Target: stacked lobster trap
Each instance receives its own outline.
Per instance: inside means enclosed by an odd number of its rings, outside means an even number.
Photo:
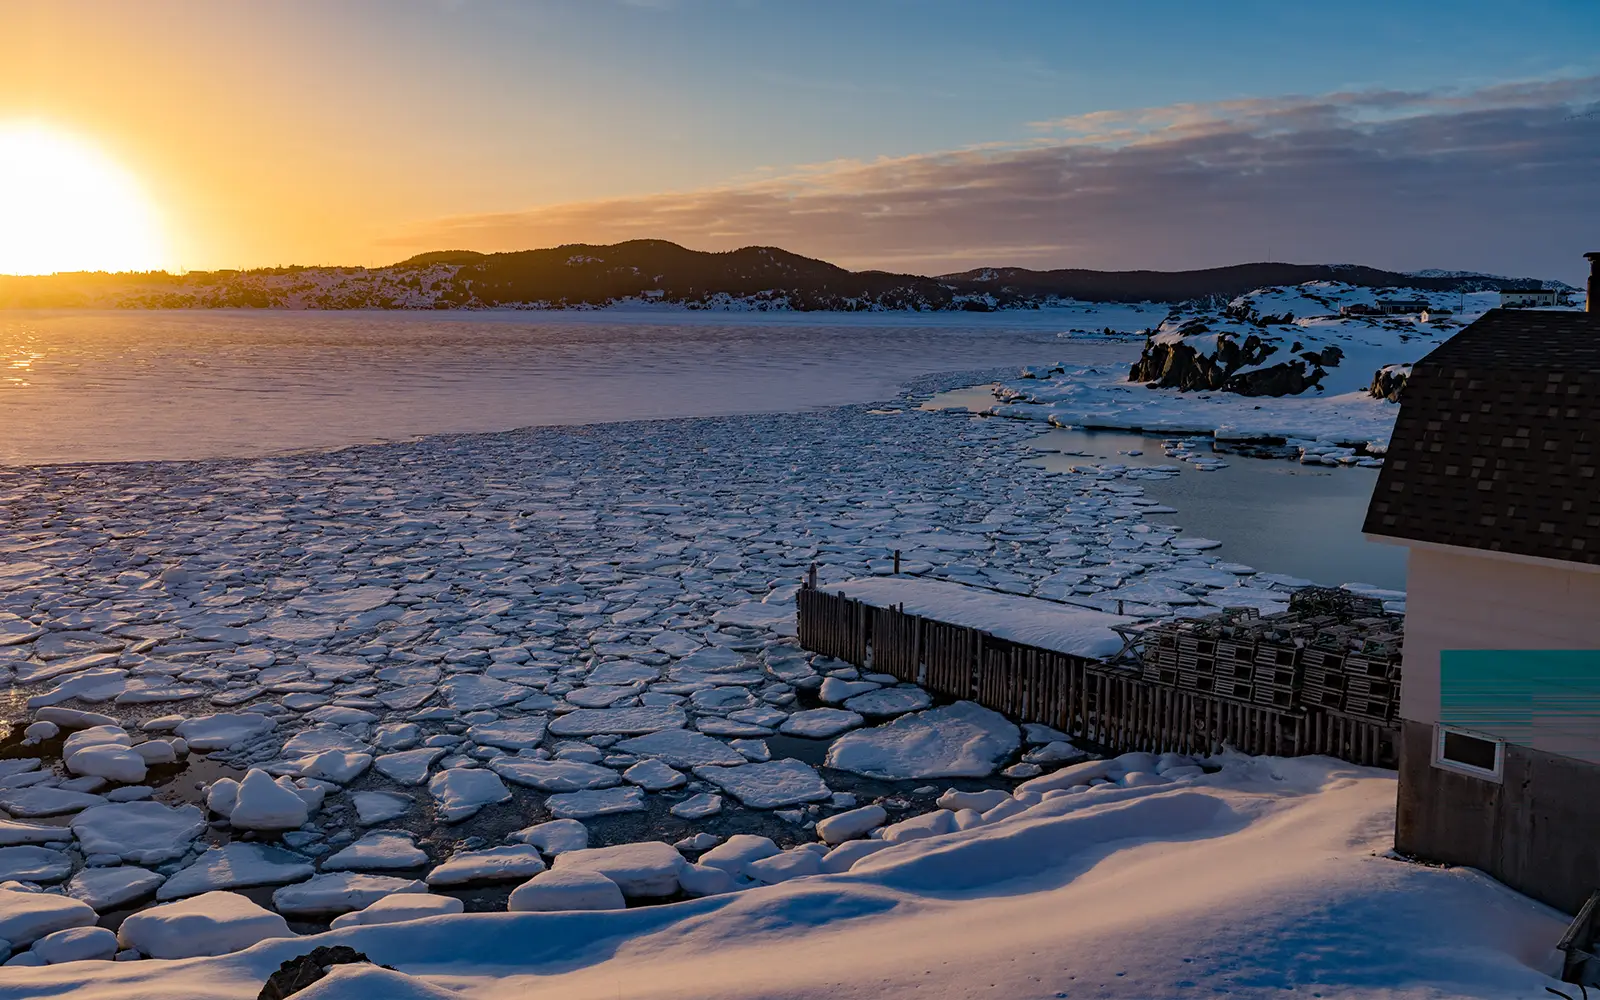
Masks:
[[[1311,709],[1379,724],[1392,724],[1398,709],[1403,618],[1384,612],[1381,601],[1333,588],[1307,588],[1291,595],[1289,610],[1263,616],[1252,609],[1228,609],[1206,617],[1178,619],[1153,625],[1144,632],[1142,677],[1148,682],[1190,690],[1237,702],[1288,711]]]

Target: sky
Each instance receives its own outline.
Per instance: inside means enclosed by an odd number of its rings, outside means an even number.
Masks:
[[[136,183],[160,220],[162,265],[176,270],[311,264],[378,265],[434,248],[503,250],[653,236],[708,250],[772,244],[853,267],[938,273],[982,265],[1178,269],[1266,259],[1468,269],[1579,280],[1583,252],[1600,246],[1600,11],[1593,0],[1496,2],[1034,2],[927,0],[404,0],[246,4],[4,0],[0,5],[0,125],[24,123],[89,143]]]

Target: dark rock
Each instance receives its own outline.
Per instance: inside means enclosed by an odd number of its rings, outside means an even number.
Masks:
[[[1260,368],[1231,376],[1223,386],[1223,390],[1246,396],[1279,396],[1300,394],[1308,389],[1317,387],[1326,373],[1321,367],[1315,368],[1308,373],[1306,362],[1299,360],[1294,360],[1264,368]]]
[[[1368,391],[1373,397],[1399,403],[1410,373],[1410,366],[1392,366],[1376,371]]]
[[[1188,343],[1158,343],[1152,338],[1148,339],[1141,355],[1130,371],[1130,381],[1149,383],[1152,388],[1176,388],[1182,391],[1194,390],[1209,391],[1225,389],[1232,374],[1243,368],[1259,365],[1279,349],[1251,333],[1241,343],[1227,336],[1219,337],[1215,356],[1203,355]],[[1179,332],[1185,336],[1198,336],[1209,331],[1203,320],[1193,320],[1179,328]]]
[[[332,966],[343,964],[372,964],[368,956],[347,946],[339,945],[330,947],[320,946],[306,954],[286,961],[268,979],[258,995],[258,1000],[283,1000],[307,988],[324,977]]]

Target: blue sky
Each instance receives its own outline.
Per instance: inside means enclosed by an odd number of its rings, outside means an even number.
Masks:
[[[1178,268],[1265,258],[1490,269],[1575,277],[1577,253],[1600,241],[1600,2],[1100,2],[908,0],[402,0],[215,5],[194,0],[11,0],[0,8],[0,116],[39,118],[94,139],[144,180],[168,213],[186,267],[376,262],[449,243],[489,250],[656,235],[706,249],[773,243],[849,265],[936,271],[983,264]]]

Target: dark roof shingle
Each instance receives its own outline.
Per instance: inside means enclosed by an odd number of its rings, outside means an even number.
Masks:
[[[1364,526],[1369,534],[1600,565],[1600,315],[1578,312],[1539,312],[1499,309],[1491,311],[1417,363],[1409,379],[1384,467],[1380,473]]]

